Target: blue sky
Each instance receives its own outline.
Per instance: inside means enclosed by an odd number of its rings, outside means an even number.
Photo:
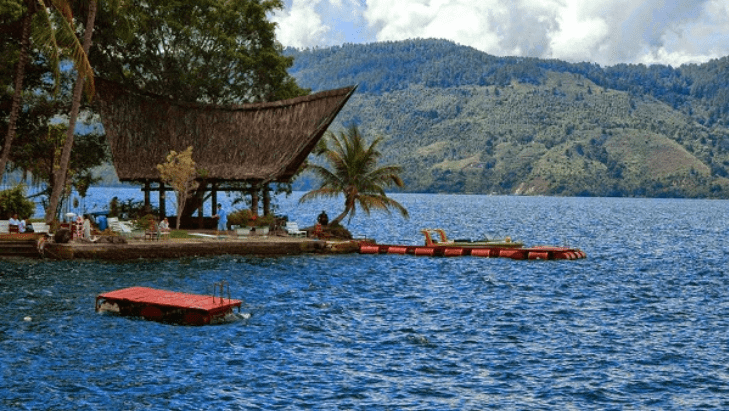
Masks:
[[[606,65],[622,63],[667,64],[678,66],[685,63],[699,63],[729,55],[729,1],[724,0],[285,0],[285,8],[270,17],[278,24],[277,36],[282,45],[300,48],[418,38],[443,38],[498,56],[523,56],[559,59],[574,62],[586,61]]]

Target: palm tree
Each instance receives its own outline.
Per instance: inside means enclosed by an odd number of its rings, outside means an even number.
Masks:
[[[398,174],[402,167],[394,166],[377,167],[377,161],[381,154],[377,149],[383,137],[378,137],[368,146],[356,126],[352,125],[346,130],[340,131],[339,135],[329,132],[316,149],[315,154],[323,157],[332,170],[324,166],[310,164],[306,167],[315,173],[321,180],[320,187],[307,193],[301,197],[300,202],[309,201],[321,197],[336,197],[343,193],[345,202],[344,211],[330,222],[329,226],[339,224],[348,214],[350,220],[355,215],[357,204],[369,215],[372,209],[377,209],[389,212],[391,208],[398,210],[404,217],[408,218],[408,212],[403,206],[393,199],[387,197],[384,188],[392,185],[402,187],[403,183]]]
[[[22,89],[25,72],[25,67],[27,63],[29,50],[32,14],[29,10],[23,18],[21,41],[21,49],[14,77],[14,92],[12,100],[11,111],[8,123],[8,129],[2,149],[0,157],[0,180],[1,182],[9,157],[10,150],[16,131],[16,124],[20,113],[22,94]]]
[[[25,0],[26,11],[23,17],[21,40],[20,44],[21,48],[14,78],[14,91],[10,115],[8,121],[8,129],[0,156],[0,179],[1,179],[8,161],[11,147],[16,131],[16,125],[22,104],[23,83],[31,42],[31,34],[33,34],[34,45],[44,51],[44,56],[49,59],[56,81],[57,86],[60,77],[59,70],[60,51],[64,48],[70,51],[69,55],[77,68],[78,72],[87,77],[92,72],[86,54],[82,49],[73,29],[73,20],[70,14],[69,0],[52,0],[48,2],[58,11],[62,17],[54,22],[43,0]],[[32,26],[32,21],[35,15],[41,16],[44,23]]]
[[[56,172],[53,180],[54,182],[45,218],[47,223],[51,223],[56,218],[56,212],[63,188],[67,179],[68,170],[74,139],[75,126],[85,88],[90,100],[93,95],[93,73],[90,67],[82,67],[76,66],[77,74],[77,78],[73,88],[72,105],[66,137],[61,155],[59,168]],[[86,23],[83,40],[83,51],[84,55],[88,55],[91,44],[92,37],[97,8],[97,4],[96,0],[90,0],[88,4],[89,8]]]

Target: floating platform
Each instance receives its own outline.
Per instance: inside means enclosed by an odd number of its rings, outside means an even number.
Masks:
[[[97,312],[111,312],[126,316],[141,317],[151,321],[169,322],[190,325],[204,325],[222,322],[226,316],[233,313],[233,308],[238,307],[239,311],[243,301],[224,297],[212,295],[200,295],[183,293],[144,287],[131,287],[101,294],[96,297],[95,308]]]
[[[586,253],[577,248],[549,246],[521,247],[482,246],[460,247],[452,245],[429,245],[425,246],[409,245],[386,245],[368,244],[362,243],[359,250],[360,254],[400,254],[404,255],[449,257],[464,256],[487,257],[493,258],[498,257],[519,260],[572,260],[586,258]]]

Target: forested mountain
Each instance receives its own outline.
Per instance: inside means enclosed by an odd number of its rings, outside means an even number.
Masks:
[[[538,194],[559,195],[711,197],[729,199],[729,58],[675,68],[667,66],[619,65],[605,68],[589,63],[574,64],[555,60],[494,56],[444,40],[410,40],[303,50],[288,49],[285,53],[294,57],[294,65],[289,70],[300,86],[316,91],[355,84],[360,87],[330,129],[335,130],[345,124],[356,123],[364,134],[386,136],[383,162],[402,165],[406,191]]]

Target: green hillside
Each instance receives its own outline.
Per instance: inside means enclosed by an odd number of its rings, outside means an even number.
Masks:
[[[428,192],[507,193],[515,194],[729,198],[729,101],[726,94],[729,65],[728,59],[676,69],[663,66],[619,66],[604,68],[591,64],[573,64],[549,60],[495,57],[443,40],[414,40],[401,42],[346,46],[303,51],[287,50],[296,60],[290,72],[301,86],[318,90],[359,83],[358,91],[341,112],[331,130],[354,121],[367,134],[385,136],[383,162],[403,165],[407,191]]]

